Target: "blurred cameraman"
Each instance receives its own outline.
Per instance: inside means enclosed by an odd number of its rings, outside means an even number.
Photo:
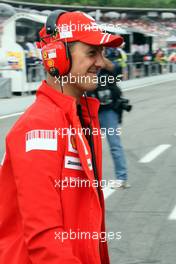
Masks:
[[[126,160],[119,133],[116,133],[117,129],[122,122],[122,118],[123,110],[131,111],[132,107],[129,103],[129,100],[122,97],[122,92],[119,86],[120,79],[118,78],[119,74],[121,77],[121,67],[117,61],[113,60],[115,52],[112,48],[107,48],[104,52],[105,67],[99,71],[97,89],[87,95],[98,98],[100,102],[99,116],[101,128],[108,130],[109,128],[113,129],[114,133],[110,135],[107,132],[107,137],[111,152],[114,163],[115,169],[116,180],[112,181],[108,186],[115,189],[122,188],[129,188],[130,186],[128,182],[128,174]],[[106,80],[106,82],[102,82],[102,80]]]

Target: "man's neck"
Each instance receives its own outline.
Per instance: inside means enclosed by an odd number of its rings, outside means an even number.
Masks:
[[[50,87],[51,87],[61,93],[64,93],[66,95],[71,96],[75,98],[78,104],[80,101],[80,99],[83,94],[83,92],[78,89],[75,84],[72,85],[68,83],[64,84],[64,86],[61,86],[60,81],[55,78],[49,75],[47,75],[47,77],[46,81]]]

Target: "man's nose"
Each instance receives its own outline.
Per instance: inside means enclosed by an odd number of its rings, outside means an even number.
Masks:
[[[98,53],[97,56],[95,64],[96,67],[101,68],[105,68],[105,64],[103,54],[102,56],[102,52],[100,53]]]

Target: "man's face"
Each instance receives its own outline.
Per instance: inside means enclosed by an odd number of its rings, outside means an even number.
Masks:
[[[75,88],[80,90],[80,92],[86,91],[90,91],[95,89],[97,85],[97,73],[104,65],[103,48],[100,46],[93,46],[89,45],[79,42],[77,42],[71,49],[72,63],[72,67],[70,73],[72,80],[70,81],[72,86]]]

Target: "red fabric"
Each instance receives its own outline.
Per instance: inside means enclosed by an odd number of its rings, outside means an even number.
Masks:
[[[102,190],[100,201],[95,187],[69,187],[62,190],[55,183],[62,179],[78,178],[88,180],[92,182],[94,178],[93,171],[87,161],[91,156],[90,149],[85,136],[76,135],[71,144],[69,136],[62,137],[57,131],[57,137],[54,131],[58,130],[64,127],[80,128],[80,122],[76,112],[76,103],[73,98],[62,94],[53,89],[43,82],[38,91],[36,100],[32,106],[24,113],[11,130],[7,136],[6,141],[6,154],[4,162],[2,166],[0,180],[0,264],[101,264],[108,264],[109,260],[107,247],[107,243],[96,239],[78,239],[78,232],[104,232],[104,200]],[[97,115],[99,104],[96,99],[89,98],[88,103],[90,107],[94,128],[99,128],[99,124]],[[101,139],[99,135],[94,137],[99,180],[101,180]],[[72,239],[69,237],[62,242],[56,235],[60,232],[70,232],[70,230],[77,234],[77,239]],[[69,164],[66,163],[66,157],[80,159],[82,166],[81,170],[75,169],[77,165],[71,163],[72,168],[68,168]],[[81,101],[83,108],[83,114],[85,122],[89,123],[89,118],[85,104],[85,100],[83,97]]]

